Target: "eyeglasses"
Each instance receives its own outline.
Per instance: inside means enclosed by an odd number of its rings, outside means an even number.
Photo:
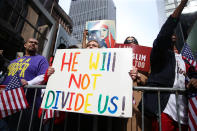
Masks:
[[[33,44],[34,43],[36,45],[40,44],[36,41],[28,41],[28,43]]]
[[[137,42],[133,39],[131,40],[127,40],[127,43],[135,43]]]

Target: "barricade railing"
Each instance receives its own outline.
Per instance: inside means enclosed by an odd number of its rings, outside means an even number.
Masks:
[[[178,123],[179,131],[181,131],[180,116],[178,100],[178,95],[182,95],[186,93],[186,89],[175,88],[165,87],[141,87],[137,86],[139,87],[133,87],[133,90],[140,91],[142,92],[142,97],[141,95],[142,101],[142,131],[144,131],[144,92],[148,91],[149,92],[151,91],[157,93],[158,102],[158,106],[159,120],[159,130],[161,131],[161,110],[160,97],[160,93],[162,92],[166,92],[171,94],[175,94],[176,102],[176,107],[178,119]]]
[[[144,92],[151,91],[157,93],[158,98],[158,102],[159,120],[159,130],[161,131],[161,114],[160,97],[160,93],[162,92],[166,92],[175,94],[176,98],[176,103],[178,103],[178,95],[182,95],[185,94],[186,90],[187,89],[182,89],[166,87],[141,87],[137,86],[139,87],[133,87],[133,90],[136,91],[141,91],[142,105],[142,113],[141,111],[142,117],[142,123],[141,128],[142,126],[142,131],[144,131]],[[35,106],[35,102],[38,88],[39,89],[45,89],[46,87],[46,85],[32,85],[31,86],[27,86],[23,87],[28,89],[31,88],[35,89],[34,99],[33,102],[31,114],[29,127],[29,131],[31,131],[32,125],[32,121],[34,113]],[[180,117],[179,110],[179,104],[176,104],[176,105],[178,120],[179,131],[181,131]],[[42,112],[39,129],[40,131],[44,129],[42,129],[43,124],[43,120],[45,113],[45,111],[42,111]],[[20,124],[23,112],[22,110],[20,113],[19,121],[18,119],[17,131],[21,130],[20,129],[20,126],[22,126],[21,123]],[[97,117],[94,117],[93,124],[93,131],[97,131]],[[79,113],[78,121],[78,125],[75,126],[78,126],[77,130],[80,131],[80,115]],[[108,128],[108,131],[109,131],[113,128],[110,126],[113,126],[110,120],[108,122],[110,127],[106,127]],[[64,131],[65,129],[66,131],[67,121],[68,121],[66,117],[64,124],[65,123]],[[51,130],[53,130],[54,118],[53,116],[52,125],[50,129]],[[124,130],[126,130],[128,129],[124,127]],[[26,91],[27,93],[27,90]]]

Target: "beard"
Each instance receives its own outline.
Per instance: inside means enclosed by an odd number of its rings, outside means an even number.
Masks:
[[[34,55],[35,55],[37,51],[37,49],[35,48],[31,49],[33,48],[30,48],[25,50],[29,53],[27,54]]]

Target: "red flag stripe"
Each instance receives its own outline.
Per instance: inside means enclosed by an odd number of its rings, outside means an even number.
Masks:
[[[189,127],[192,129],[190,130],[194,129],[192,128],[197,129],[197,126],[194,119],[193,118],[191,113],[189,109],[189,114],[188,112],[189,116]]]
[[[196,113],[197,113],[197,108],[196,105],[194,104],[196,102],[197,103],[195,96],[194,98],[190,98],[190,100],[189,100],[189,104],[191,104],[189,105],[190,109],[192,109],[194,111],[194,114],[192,114],[193,115],[195,114],[195,115],[197,115]],[[191,105],[191,106],[190,105]]]
[[[15,108],[16,110],[16,108],[13,102],[13,96],[11,94],[10,90],[8,91],[6,91],[6,93],[8,100],[9,105],[11,109],[11,112],[12,114],[16,112]]]
[[[15,99],[17,99],[14,93],[14,90],[11,90],[10,92],[13,97],[13,101],[15,108],[18,113],[19,110],[19,106],[18,108],[17,100]]]
[[[8,115],[11,115],[9,104],[7,99],[6,92],[5,90],[3,93],[3,95],[5,103],[5,108],[3,109],[7,110]]]
[[[26,96],[24,92],[24,90],[21,86],[19,89],[21,91],[23,98],[24,104],[25,102],[25,108],[28,108],[29,106],[27,101]]]
[[[54,111],[52,110],[46,109],[46,110],[45,114],[44,119],[48,119],[53,117]]]
[[[191,119],[189,118],[188,121],[188,130],[190,131],[194,131],[194,127],[193,127]],[[190,118],[191,113],[190,115],[188,111],[188,115]]]
[[[189,118],[189,126],[190,130],[192,130],[197,129],[197,106],[196,105],[197,101],[197,97],[193,97],[189,99],[189,110],[188,114]]]
[[[22,100],[21,99],[16,99],[19,101],[21,109],[25,109],[23,107]],[[15,90],[18,97],[19,98],[20,96],[18,88],[17,90]]]
[[[18,96],[16,92],[16,90],[13,90],[12,92],[14,97],[15,103],[18,110],[22,109],[21,108],[18,98]]]
[[[18,89],[19,94],[19,98],[23,98],[23,97],[22,93],[20,89]],[[24,110],[26,107],[24,101],[20,101],[22,102],[22,106]]]
[[[7,99],[8,107],[7,109],[9,110],[11,114],[10,115],[14,113],[13,110],[12,104],[11,103],[10,98],[8,94],[9,91],[5,91],[6,99]]]
[[[0,106],[0,110],[1,118],[5,117],[6,115],[6,113],[4,111],[4,100],[3,102],[4,98],[3,100],[1,96],[3,95],[1,93],[0,100],[0,104],[1,102]]]
[[[22,105],[24,109],[28,107],[25,105],[27,105],[25,101],[24,102],[25,97],[22,91],[24,89],[19,88],[18,89],[20,96],[20,97],[23,101],[22,100]]]

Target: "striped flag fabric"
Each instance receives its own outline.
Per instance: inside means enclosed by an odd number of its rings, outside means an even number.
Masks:
[[[193,57],[192,51],[190,47],[187,43],[185,43],[181,52],[182,56],[183,56],[191,60],[194,60],[194,55]]]
[[[189,109],[188,114],[189,118],[188,116],[189,130],[190,131],[195,131],[197,128],[197,92],[193,93],[191,93],[187,96],[189,97],[188,105]]]
[[[54,117],[54,116],[58,118],[59,117],[60,117],[59,111],[51,110],[49,109],[45,109],[40,108],[39,110],[39,114],[38,114],[40,118],[41,116],[41,114],[44,109],[45,112],[43,119],[46,120]]]
[[[197,128],[197,91],[192,90],[188,92],[188,108],[189,106],[188,115],[189,131],[195,131]],[[197,65],[193,55],[191,49],[187,43],[185,43],[181,53],[182,55],[183,60],[186,60],[189,65],[194,67],[196,71],[197,69]],[[186,79],[186,82],[189,82],[189,79]]]
[[[5,90],[2,91],[0,95],[0,119],[13,114],[23,109],[25,109],[29,107],[28,103],[27,102],[25,94],[23,88],[21,86],[21,82],[18,73],[16,73],[12,78],[5,89]]]
[[[193,53],[192,55],[192,50],[191,49],[187,43],[185,43],[183,48],[181,52],[183,60],[186,60],[189,64],[195,68],[196,71],[197,69],[197,63],[195,59],[194,58]]]
[[[189,64],[195,68],[196,71],[197,69],[197,62],[194,60],[192,60],[183,56],[182,57],[183,59],[187,61],[188,61]]]
[[[53,118],[54,114],[54,110],[52,110],[46,109],[46,111],[43,119],[47,120],[48,119]]]

